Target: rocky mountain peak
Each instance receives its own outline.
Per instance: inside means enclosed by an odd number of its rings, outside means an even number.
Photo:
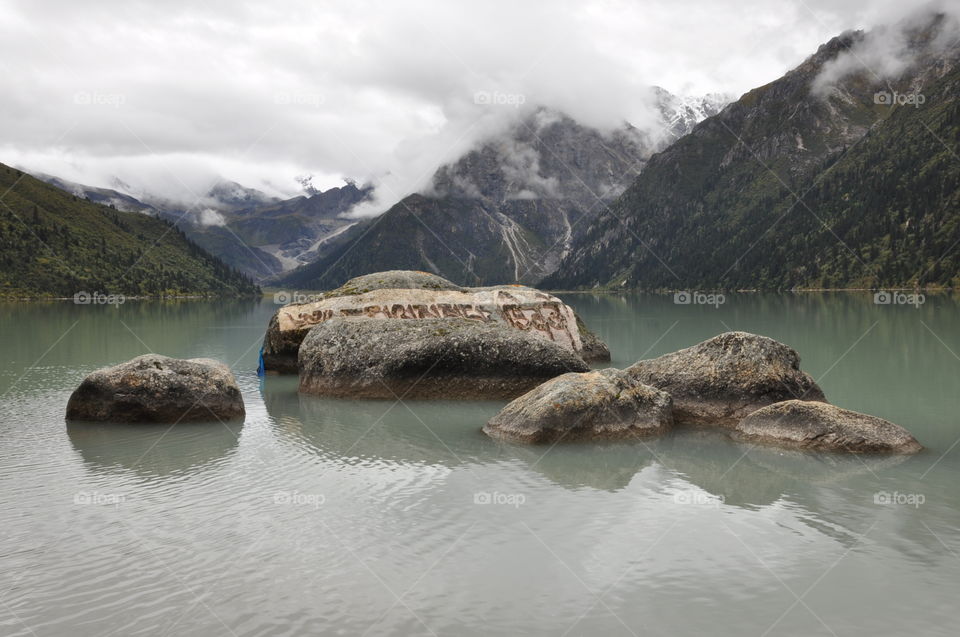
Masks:
[[[377,219],[367,220],[329,246],[319,260],[280,279],[283,285],[314,287],[334,286],[352,277],[374,271],[400,267],[434,272],[462,284],[479,285],[513,282],[533,282],[554,271],[598,214],[614,201],[639,174],[651,156],[706,115],[720,109],[727,99],[718,95],[699,100],[674,98],[662,90],[661,125],[645,131],[626,122],[607,131],[591,127],[558,110],[540,107],[515,122],[506,132],[482,141],[475,149],[437,170],[427,191],[404,198]]]
[[[660,114],[663,132],[661,136],[660,146],[665,146],[687,134],[701,121],[718,113],[728,104],[735,101],[736,97],[730,94],[720,93],[712,93],[701,96],[686,96],[676,95],[658,86],[654,86],[651,90],[653,94],[653,98]]]

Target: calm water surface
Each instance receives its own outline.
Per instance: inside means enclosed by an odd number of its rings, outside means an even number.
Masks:
[[[275,307],[271,303],[133,302],[117,307],[77,306],[68,303],[0,305],[1,344],[0,397],[0,635],[496,635],[957,635],[960,566],[960,307],[954,298],[930,296],[921,308],[875,305],[869,295],[729,295],[721,308],[674,304],[671,296],[570,296],[566,298],[611,346],[616,367],[684,347],[733,328],[766,334],[794,347],[833,403],[894,420],[912,431],[928,450],[911,458],[872,458],[798,453],[736,444],[718,434],[684,431],[644,443],[527,447],[497,444],[479,431],[501,403],[342,401],[297,395],[294,377],[257,378],[254,372],[262,332]],[[88,371],[151,351],[179,357],[209,356],[231,364],[243,389],[248,415],[243,425],[116,426],[66,425],[62,414],[69,394]]]

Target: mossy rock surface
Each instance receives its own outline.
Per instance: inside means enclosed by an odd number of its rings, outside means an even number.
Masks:
[[[427,319],[399,321],[376,321],[337,317],[312,328],[300,346],[298,361],[301,392],[343,397],[368,398],[435,398],[458,399],[513,398],[549,379],[570,371],[583,372],[589,369],[581,357],[563,346],[499,324],[462,319]]]
[[[558,342],[571,349],[588,363],[610,361],[610,350],[596,335],[592,333],[570,307],[554,296],[523,285],[503,285],[473,288],[464,288],[434,274],[416,271],[397,270],[368,274],[352,279],[337,289],[320,294],[310,303],[285,305],[271,318],[263,345],[264,366],[267,371],[292,374],[297,372],[297,355],[301,343],[311,328],[332,316],[353,316],[363,314],[376,318],[401,318],[415,320],[456,316],[508,323],[522,331],[539,332],[541,337]],[[449,304],[457,305],[451,315],[447,312]],[[368,311],[377,308],[389,308],[389,314],[385,311]]]
[[[626,370],[639,380],[669,393],[674,400],[674,414],[678,424],[686,424],[731,427],[755,410],[777,402],[794,399],[827,402],[824,394],[813,378],[800,369],[800,356],[792,348],[771,338],[744,332],[727,332],[696,345],[650,360],[639,361]]]

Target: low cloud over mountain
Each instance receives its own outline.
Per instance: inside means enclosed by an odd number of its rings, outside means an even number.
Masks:
[[[235,181],[282,199],[302,192],[295,176],[312,174],[320,191],[339,184],[344,175],[379,186],[373,203],[362,212],[373,214],[427,185],[436,168],[459,157],[485,139],[504,131],[538,105],[556,109],[593,128],[616,129],[626,121],[643,131],[655,123],[657,105],[647,89],[656,84],[675,94],[739,93],[777,77],[834,34],[850,27],[867,27],[918,3],[790,0],[773,5],[765,0],[693,0],[680,9],[669,0],[634,3],[613,0],[458,3],[424,0],[400,3],[372,0],[332,5],[298,0],[271,4],[217,0],[199,5],[179,0],[159,4],[0,0],[0,42],[5,76],[16,89],[0,103],[0,160],[88,185],[112,188],[118,178],[137,192],[156,193],[190,207],[220,180]]]

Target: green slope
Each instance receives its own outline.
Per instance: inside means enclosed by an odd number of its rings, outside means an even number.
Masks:
[[[920,109],[898,106],[886,120],[802,189],[809,190],[790,212],[791,199],[780,202],[774,214],[784,214],[783,220],[738,263],[737,272],[729,275],[728,282],[733,285],[828,287],[861,287],[960,286],[960,132],[960,70],[956,70],[926,91],[927,103]]]
[[[246,277],[209,254],[185,237],[182,232],[166,222],[143,214],[122,212],[81,199],[8,166],[0,164],[0,297],[71,296],[79,292],[134,295],[188,294],[243,295],[258,293],[258,288]]]
[[[545,287],[722,288],[873,287],[956,284],[960,274],[958,177],[960,173],[960,117],[956,97],[960,91],[957,49],[932,52],[927,46],[937,35],[937,23],[913,34],[913,44],[920,52],[917,65],[892,84],[894,89],[905,93],[920,87],[927,100],[920,108],[874,104],[874,92],[887,88],[868,73],[847,77],[828,95],[816,95],[810,87],[824,65],[864,37],[854,33],[836,39],[782,79],[748,93],[722,113],[701,123],[692,133],[652,159],[630,189],[597,220],[554,275],[541,283]]]

